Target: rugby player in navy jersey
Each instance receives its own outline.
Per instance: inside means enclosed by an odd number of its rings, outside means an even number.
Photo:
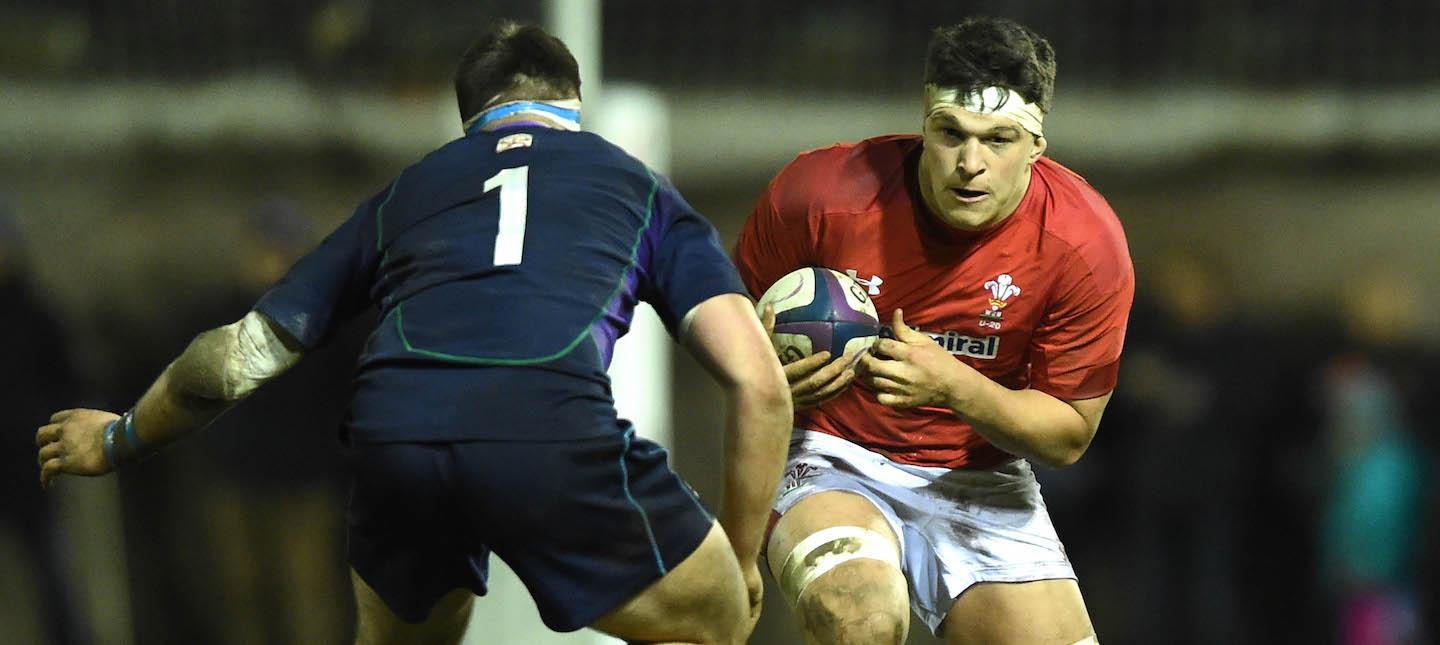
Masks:
[[[303,259],[239,321],[198,335],[130,410],[120,415],[98,410],[60,410],[37,433],[42,486],[63,474],[99,476],[130,465],[203,426],[328,340],[346,321],[372,304],[382,313],[358,363],[343,435],[353,480],[348,533],[361,643],[457,643],[463,635],[475,594],[485,594],[488,556],[493,551],[515,570],[535,600],[546,625],[560,632],[591,626],[632,642],[742,643],[758,618],[761,589],[756,559],[785,458],[792,408],[786,380],[742,283],[711,228],[665,179],[602,138],[579,130],[580,81],[576,62],[562,43],[539,28],[504,22],[480,39],[463,55],[455,83],[465,134],[406,169]],[[724,457],[725,485],[717,522],[667,464],[665,452],[616,416],[606,372],[615,340],[628,329],[634,306],[650,302],[671,332],[715,377],[728,396]]]

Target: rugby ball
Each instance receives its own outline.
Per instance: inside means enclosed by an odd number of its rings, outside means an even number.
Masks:
[[[832,361],[843,356],[855,361],[862,351],[868,351],[878,337],[879,327],[877,312],[864,287],[845,274],[824,267],[805,267],[784,275],[765,292],[757,303],[757,309],[762,315],[765,305],[772,304],[775,316],[772,343],[782,363],[790,363],[822,351],[830,352]]]

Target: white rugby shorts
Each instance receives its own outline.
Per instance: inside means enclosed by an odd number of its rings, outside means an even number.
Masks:
[[[1022,582],[1076,577],[1050,519],[1029,463],[1018,458],[985,471],[914,466],[897,463],[848,441],[822,433],[797,429],[792,436],[786,469],[773,509],[782,515],[802,499],[819,492],[837,490],[853,492],[869,499],[884,516],[900,541],[902,570],[908,582],[912,610],[936,633],[959,594],[978,582]]]

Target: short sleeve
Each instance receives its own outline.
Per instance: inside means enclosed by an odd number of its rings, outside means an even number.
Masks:
[[[379,258],[376,240],[376,211],[388,190],[364,202],[349,219],[323,240],[319,246],[304,257],[259,300],[253,309],[269,318],[291,334],[308,351],[318,348],[339,328],[366,309],[370,303],[369,295]]]
[[[650,254],[651,260],[646,270],[651,287],[642,293],[642,298],[652,305],[673,335],[677,330],[677,325],[692,308],[714,296],[730,293],[746,293],[733,264],[721,246],[715,228],[688,204],[672,185],[660,178],[654,205],[654,217],[658,219],[658,237]]]
[[[1032,335],[1030,378],[1031,387],[1064,400],[1080,400],[1098,397],[1111,392],[1116,386],[1119,362],[1134,292],[1134,275],[1126,256],[1124,264],[1127,269],[1109,285],[1101,285],[1078,254],[1072,254],[1057,287],[1057,296]]]
[[[752,295],[757,298],[772,284],[790,271],[814,264],[813,241],[809,226],[809,213],[804,205],[807,201],[794,194],[793,164],[775,178],[760,197],[741,230],[735,251],[735,261],[742,279]]]

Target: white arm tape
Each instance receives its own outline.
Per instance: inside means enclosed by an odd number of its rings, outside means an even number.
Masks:
[[[863,558],[879,560],[900,569],[899,556],[895,546],[889,539],[872,530],[856,526],[838,526],[817,531],[801,541],[790,552],[781,568],[780,587],[788,602],[793,606],[807,587],[826,572],[843,563],[854,559]]]
[[[262,384],[280,374],[297,362],[303,354],[288,349],[258,312],[251,311],[244,318],[224,328],[227,340],[222,372],[223,390],[227,400],[237,400],[247,396]]]
[[[699,309],[702,302],[691,308],[683,317],[678,327],[676,338],[681,342],[685,342],[688,336],[689,330]]]

